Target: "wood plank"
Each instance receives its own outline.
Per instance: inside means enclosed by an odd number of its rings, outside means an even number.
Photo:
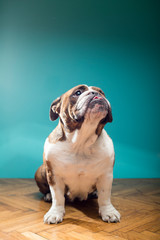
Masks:
[[[40,232],[39,235],[49,240],[78,240],[77,238],[69,236],[70,235],[60,232],[51,233],[47,232]]]
[[[146,231],[142,232],[142,234],[145,238],[146,236],[146,239],[155,240],[160,240],[160,235],[158,233],[154,233],[149,231]]]
[[[26,237],[20,233],[19,233],[15,231],[14,231],[10,233],[9,233],[8,237],[9,235],[9,240],[10,238],[11,237],[16,240],[30,240],[28,239],[30,238]]]
[[[147,231],[145,231],[141,233],[140,233],[133,231],[123,232],[119,231],[114,233],[115,236],[119,236],[125,239],[134,240],[145,240],[143,239],[148,240],[160,240],[160,235],[158,234]]]
[[[47,238],[41,237],[41,236],[36,234],[32,232],[25,232],[21,234],[23,235],[29,239],[34,240],[47,240]]]
[[[39,193],[36,185],[33,179],[0,179],[0,191],[1,195],[0,202],[0,239],[7,240],[44,240],[48,239],[61,240],[78,240],[82,239],[87,240],[126,240],[124,239],[133,240],[160,240],[160,179],[115,179],[113,183],[112,196],[112,203],[120,212],[122,216],[121,222],[115,224],[103,222],[98,214],[98,208],[97,199],[94,199],[83,202],[66,203],[66,214],[62,223],[49,225],[43,223],[43,216],[49,209],[52,203],[45,203],[42,198],[42,194]]]

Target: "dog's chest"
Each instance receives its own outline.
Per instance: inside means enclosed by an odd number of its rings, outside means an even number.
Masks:
[[[93,155],[92,154],[88,156],[78,154],[74,154],[70,152],[63,152],[60,159],[56,159],[52,162],[53,166],[55,177],[60,177],[68,188],[69,189],[68,194],[71,199],[78,197],[83,200],[87,198],[88,194],[88,193],[93,192],[97,179],[102,173],[106,168],[106,164],[105,161],[99,160],[97,154]]]
[[[83,196],[82,199],[86,198],[87,194],[93,191],[93,187],[94,187],[99,176],[106,172],[108,168],[110,168],[112,164],[111,161],[111,156],[114,152],[112,142],[111,140],[111,146],[109,147],[110,151],[107,151],[106,144],[97,144],[92,147],[87,149],[87,151],[82,150],[77,153],[73,152],[70,144],[66,142],[59,142],[56,144],[50,144],[48,140],[46,140],[44,149],[45,153],[46,161],[50,161],[55,177],[60,177],[63,181],[68,187],[70,192],[74,196]]]
[[[46,141],[45,146],[45,152],[46,160],[50,161],[54,170],[54,173],[63,176],[67,175],[71,176],[75,175],[79,176],[91,173],[91,174],[95,174],[97,170],[98,167],[102,167],[100,166],[105,163],[104,159],[105,157],[103,153],[99,153],[101,152],[95,148],[94,147],[87,150],[87,152],[82,151],[78,153],[75,153],[72,149],[69,143],[62,143],[60,142],[55,145],[56,144],[50,144],[47,139]]]

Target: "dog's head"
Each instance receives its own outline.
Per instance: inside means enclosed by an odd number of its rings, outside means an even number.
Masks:
[[[88,121],[98,123],[96,131],[96,134],[100,135],[101,132],[104,126],[107,122],[112,122],[112,116],[111,107],[109,101],[105,98],[105,94],[104,93],[100,88],[94,87],[89,87],[85,85],[80,85],[73,88],[54,101],[52,103],[50,109],[50,119],[53,121],[57,119],[59,117],[62,124],[71,132],[75,130],[76,129],[80,129],[82,124],[85,120]]]

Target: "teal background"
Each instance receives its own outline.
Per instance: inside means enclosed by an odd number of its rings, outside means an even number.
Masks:
[[[53,122],[49,121],[49,108],[52,101],[70,88],[82,83],[101,87],[104,91],[112,106],[114,122],[107,124],[105,128],[113,140],[116,154],[116,162],[114,170],[114,178],[137,178],[160,177],[160,93],[159,55],[160,51],[159,18],[159,1],[151,0],[139,1],[117,0],[113,1],[67,0],[24,1],[18,0],[5,0],[0,2],[0,177],[13,177],[32,178],[36,169],[42,162],[43,146],[45,139],[56,125],[57,121]]]

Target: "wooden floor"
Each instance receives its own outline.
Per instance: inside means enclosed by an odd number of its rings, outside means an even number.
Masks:
[[[25,240],[29,239],[34,240],[44,240],[48,239],[57,240],[89,240],[93,239],[98,240],[120,240],[125,239],[144,240],[156,240],[160,239],[160,179],[124,179],[114,180],[112,192],[112,202],[116,208],[120,211],[122,218],[120,223],[106,223],[102,221],[98,215],[98,208],[96,199],[84,202],[66,203],[66,214],[62,223],[55,225],[43,224],[43,216],[50,207],[51,203],[44,202],[33,179],[0,179],[0,240]]]

